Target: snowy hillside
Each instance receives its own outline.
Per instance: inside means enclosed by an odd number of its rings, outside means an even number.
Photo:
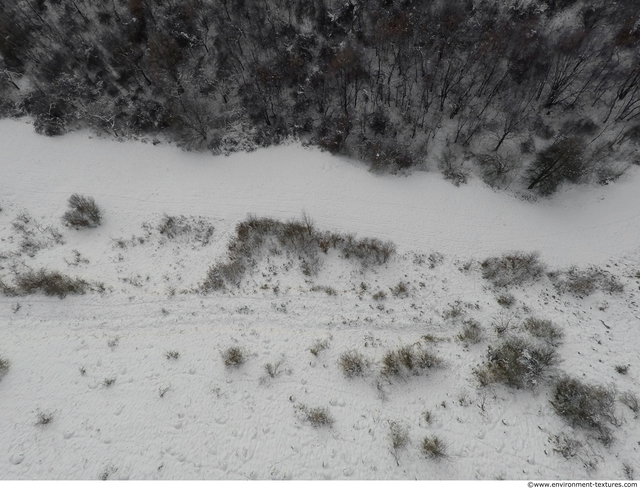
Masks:
[[[439,175],[419,171],[409,176],[374,175],[359,163],[295,144],[227,156],[186,153],[165,144],[103,140],[82,131],[54,139],[36,135],[27,121],[0,120],[0,308],[0,478],[11,479],[622,479],[640,475],[639,367],[640,325],[640,175],[636,167],[613,185],[564,189],[551,199],[529,202],[495,191],[475,180],[457,189]],[[104,213],[101,225],[88,229],[65,228],[61,219],[71,194],[92,196]],[[25,278],[57,272],[84,291],[60,298],[26,286]],[[207,280],[226,265],[219,284],[207,288]],[[376,245],[395,243],[388,256],[379,254]],[[303,215],[311,217],[308,229],[294,227]]]

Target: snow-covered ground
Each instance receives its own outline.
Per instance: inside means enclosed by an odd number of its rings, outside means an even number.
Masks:
[[[477,180],[457,189],[436,174],[418,172],[408,176],[373,175],[358,163],[294,144],[225,157],[186,153],[170,145],[106,140],[81,132],[54,139],[37,136],[27,121],[1,120],[0,131],[0,279],[10,285],[16,273],[43,268],[102,283],[106,290],[62,299],[42,295],[0,296],[0,357],[11,363],[0,383],[0,478],[10,479],[625,479],[625,465],[640,475],[640,420],[624,403],[616,402],[615,441],[607,448],[586,430],[569,426],[550,405],[553,378],[563,372],[592,383],[639,395],[640,172],[635,167],[619,182],[608,186],[564,188],[555,198],[532,203],[489,189]],[[394,241],[398,250],[386,264],[363,266],[332,251],[323,256],[317,275],[303,275],[298,257],[279,249],[264,250],[239,287],[203,294],[197,291],[210,265],[222,259],[237,224],[249,214],[283,220],[300,217],[303,211],[313,218],[317,228]],[[481,388],[473,371],[505,336],[527,337],[521,325],[528,316],[552,320],[565,335],[557,350],[560,360],[532,390],[497,385]],[[513,251],[537,251],[550,270],[599,266],[625,286],[622,293],[595,292],[585,297],[557,292],[549,277],[505,291],[493,288],[483,277],[479,261]],[[418,375],[380,376],[384,354],[404,346],[431,352],[442,360],[440,367]],[[60,219],[73,192],[92,196],[104,211],[103,225],[91,230],[65,229]],[[158,231],[163,215],[182,216],[192,229],[215,228],[209,240],[190,231],[170,239]],[[338,364],[342,353],[358,351],[369,364],[362,377],[346,378]],[[420,449],[426,436],[438,436],[447,446],[445,459],[428,459]],[[335,422],[316,428],[305,419],[304,408],[326,408]],[[476,344],[457,339],[470,319],[479,322],[484,337]],[[231,347],[241,348],[247,361],[238,368],[225,367],[221,354]],[[563,458],[555,441],[560,434],[581,443],[574,456]],[[389,432],[394,424],[407,430],[407,444],[393,451]],[[511,293],[513,306],[499,305],[497,297]],[[407,293],[391,291],[401,282]],[[508,326],[500,338],[495,325]],[[618,373],[615,367],[628,366],[627,374]]]

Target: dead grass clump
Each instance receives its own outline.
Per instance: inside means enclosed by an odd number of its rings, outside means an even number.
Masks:
[[[555,347],[558,346],[564,336],[562,331],[552,322],[549,320],[545,320],[531,317],[524,320],[522,324],[523,328],[533,336],[542,340]]]
[[[488,347],[487,361],[484,365],[474,370],[475,375],[483,386],[495,383],[499,383],[518,388],[531,388],[536,386],[547,369],[556,362],[557,356],[553,348],[546,346],[537,346],[518,338],[511,338],[496,347]]]
[[[504,294],[502,294],[496,297],[496,302],[501,306],[508,309],[509,308],[515,303],[515,297],[512,295],[508,293]]]
[[[459,340],[466,344],[476,344],[482,341],[484,335],[483,330],[480,324],[476,321],[472,319],[464,321],[463,331],[457,335],[458,340]]]
[[[337,296],[337,291],[333,288],[329,286],[312,286],[310,290],[314,292],[319,291],[323,292],[330,296]]]
[[[53,413],[47,412],[38,412],[37,417],[36,426],[44,426],[50,424],[53,420],[54,416]]]
[[[310,408],[303,404],[298,404],[296,408],[303,421],[307,422],[315,428],[324,427],[332,427],[334,420],[327,407],[318,407]]]
[[[400,282],[398,284],[390,289],[393,296],[396,297],[407,297],[409,293],[408,283]]]
[[[189,236],[204,246],[208,245],[213,234],[216,229],[203,218],[190,218],[182,215],[178,216],[171,216],[165,213],[156,227],[158,233],[170,239],[174,239],[181,236]]]
[[[310,352],[315,356],[319,356],[318,355],[320,352],[329,348],[329,344],[328,340],[319,340],[310,348]]]
[[[368,363],[360,353],[356,351],[351,351],[342,354],[338,360],[338,364],[343,373],[347,378],[360,377],[365,375]]]
[[[574,267],[565,271],[561,271],[550,273],[549,276],[553,282],[556,289],[559,293],[569,293],[580,298],[588,296],[598,290],[609,293],[623,293],[624,287],[617,277],[610,273],[595,267],[581,270]]]
[[[223,362],[226,367],[231,368],[238,368],[246,362],[246,354],[241,348],[237,347],[230,347],[222,353]]]
[[[62,219],[65,225],[75,228],[91,228],[99,226],[102,220],[102,212],[92,197],[85,196],[77,194],[73,194],[68,200],[69,210],[63,215]]]
[[[393,420],[390,424],[389,438],[390,440],[392,452],[398,466],[399,464],[398,450],[406,448],[409,441],[409,430],[407,427],[403,426]]]
[[[447,453],[448,447],[446,443],[440,438],[434,435],[430,437],[428,436],[423,439],[421,446],[421,450],[423,454],[427,457],[431,459],[437,460],[447,458]]]
[[[619,396],[619,400],[636,414],[636,418],[640,412],[640,408],[639,401],[637,396],[631,392],[625,392]]]
[[[535,252],[529,253],[515,252],[517,253],[505,254],[501,257],[488,258],[481,263],[482,273],[483,278],[490,281],[495,287],[508,287],[534,281],[541,277],[545,270],[545,266],[539,259],[539,254]]]
[[[0,357],[0,381],[8,371],[11,364],[11,363],[8,359],[4,357]]]
[[[563,433],[553,436],[550,440],[554,445],[553,451],[558,453],[562,455],[565,459],[570,459],[577,455],[582,447],[582,442],[576,439],[570,437]]]
[[[385,377],[397,377],[409,374],[418,375],[429,369],[436,368],[442,364],[442,360],[431,352],[419,348],[415,345],[411,346],[405,346],[395,350],[386,353],[382,360],[382,367],[381,374]]]
[[[554,382],[551,403],[557,414],[568,420],[571,425],[596,432],[600,441],[608,446],[613,440],[609,425],[618,425],[619,423],[614,410],[616,397],[615,389],[596,385],[587,384],[578,379],[564,376]]]
[[[30,294],[41,291],[50,296],[56,295],[62,299],[68,294],[84,294],[89,287],[89,283],[79,278],[72,278],[55,271],[49,271],[41,268],[39,271],[31,271],[18,275],[16,279],[16,286],[20,292]]]

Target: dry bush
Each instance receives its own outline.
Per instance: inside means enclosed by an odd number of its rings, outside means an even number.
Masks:
[[[407,427],[403,426],[396,422],[390,422],[390,426],[389,437],[391,445],[393,455],[399,467],[399,463],[398,450],[406,448],[409,441],[409,430]]]
[[[456,337],[461,341],[466,344],[476,344],[482,341],[484,335],[483,330],[480,324],[474,320],[470,319],[464,321],[463,331]]]
[[[507,294],[502,294],[496,297],[496,302],[501,306],[508,309],[509,308],[515,303],[515,298],[512,294],[506,293]]]
[[[11,363],[8,359],[4,357],[0,357],[0,380],[5,376],[8,371],[11,364]]]
[[[473,371],[482,386],[499,383],[518,388],[531,388],[536,386],[547,369],[557,361],[557,355],[553,348],[546,346],[537,346],[518,338],[510,338],[496,347],[489,346],[486,363]]]
[[[637,415],[640,413],[640,406],[639,401],[636,395],[631,392],[625,392],[619,396],[619,400],[625,405],[633,412]]]
[[[610,273],[595,267],[582,270],[573,267],[567,270],[553,272],[548,275],[554,284],[554,286],[559,293],[568,293],[581,298],[589,295],[598,290],[609,293],[623,293],[624,287],[617,278],[617,277]]]
[[[558,453],[562,455],[565,459],[570,459],[577,455],[582,447],[582,442],[576,439],[572,438],[562,432],[560,435],[555,435],[550,439],[554,445],[553,451]]]
[[[427,370],[438,367],[442,364],[442,360],[432,353],[421,349],[415,345],[410,346],[405,346],[392,351],[387,352],[383,357],[381,374],[385,377],[397,377],[409,374],[417,375]]]
[[[84,280],[77,278],[72,278],[55,271],[49,271],[41,268],[38,272],[31,271],[18,275],[15,282],[18,290],[23,293],[30,294],[41,291],[50,296],[55,295],[62,299],[68,294],[83,294],[90,288],[90,284]]]
[[[37,417],[36,426],[44,426],[50,424],[53,420],[54,416],[53,413],[49,412],[38,412]]]
[[[318,356],[319,353],[324,350],[329,348],[329,344],[328,340],[319,340],[310,348],[310,352],[315,356]]]
[[[552,322],[549,320],[544,320],[531,317],[524,320],[522,324],[523,328],[535,337],[543,340],[550,345],[555,347],[559,345],[564,335],[562,331]]]
[[[619,422],[616,416],[615,409],[616,394],[615,389],[596,385],[587,384],[578,379],[564,376],[554,382],[551,403],[557,414],[568,420],[571,425],[596,432],[601,442],[606,445],[610,444],[613,440],[609,425],[617,426]]]
[[[427,457],[431,459],[437,460],[449,457],[447,454],[448,448],[447,444],[440,438],[434,435],[435,436],[428,436],[423,439],[421,446],[421,450],[423,454]]]
[[[184,216],[172,216],[164,214],[156,228],[159,233],[169,239],[174,239],[181,236],[189,236],[204,246],[208,245],[215,230],[216,229],[203,218],[192,218]]]
[[[515,252],[498,257],[488,258],[481,263],[482,273],[483,278],[490,281],[495,287],[508,287],[534,281],[543,275],[546,266],[539,259],[539,254],[535,252],[529,253]]]
[[[409,291],[408,284],[401,281],[395,286],[390,289],[393,296],[396,297],[407,297],[409,293]]]
[[[307,422],[316,428],[323,427],[332,427],[334,420],[327,407],[318,407],[310,408],[303,404],[299,404],[295,407],[303,421]]]
[[[246,354],[241,348],[237,347],[230,347],[222,353],[223,362],[226,367],[231,368],[238,368],[246,362]]]
[[[351,351],[342,354],[338,360],[338,364],[343,373],[347,378],[360,377],[365,375],[368,363],[360,353],[356,351]]]
[[[62,219],[65,225],[75,228],[91,228],[99,226],[102,220],[102,212],[92,197],[85,196],[77,194],[73,194],[68,200],[69,210],[63,215]]]

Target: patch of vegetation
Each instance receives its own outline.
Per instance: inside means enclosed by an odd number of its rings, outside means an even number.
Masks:
[[[569,459],[574,457],[578,454],[582,447],[582,442],[563,433],[550,437],[550,440],[554,446],[553,451],[558,453],[562,455],[565,459]]]
[[[550,320],[546,320],[530,317],[523,321],[522,325],[525,330],[533,336],[542,340],[552,346],[557,347],[560,343],[564,335],[562,331],[552,322]]]
[[[356,351],[351,351],[342,354],[338,360],[338,364],[343,373],[347,378],[360,377],[365,375],[368,363],[360,353]]]
[[[83,228],[93,228],[99,226],[102,221],[102,211],[92,197],[85,196],[77,194],[73,194],[68,200],[69,210],[62,215],[62,220],[65,225],[76,229]]]
[[[391,446],[391,450],[394,457],[398,466],[400,465],[399,463],[398,450],[406,448],[409,441],[409,429],[405,426],[403,426],[397,422],[393,421],[390,424],[389,437]]]
[[[331,287],[327,286],[313,286],[310,290],[315,292],[316,291],[320,291],[325,293],[330,296],[335,296],[337,295],[337,291]]]
[[[496,287],[503,287],[505,288],[535,281],[543,275],[546,267],[539,259],[539,254],[535,252],[529,253],[516,252],[497,257],[489,258],[481,262],[482,276]]]
[[[519,338],[511,338],[496,346],[489,346],[487,356],[487,361],[482,366],[475,369],[474,373],[482,386],[499,383],[518,388],[531,388],[536,386],[544,373],[550,366],[556,363],[557,357],[555,350],[548,346],[537,346]]]
[[[31,294],[41,291],[50,296],[55,295],[62,299],[68,294],[83,294],[91,288],[90,284],[83,279],[73,278],[55,271],[49,271],[41,268],[39,271],[28,271],[17,276],[15,281],[17,289],[20,293]]]
[[[421,444],[421,452],[427,457],[431,459],[437,460],[447,458],[447,454],[448,448],[447,444],[439,437],[434,435],[435,436],[426,436],[423,440]]]
[[[166,359],[171,360],[176,360],[179,358],[180,354],[177,350],[168,350],[170,351],[166,351],[165,354]]]
[[[393,296],[396,297],[407,297],[409,293],[409,289],[408,284],[407,284],[403,282],[399,282],[399,283],[390,289]]]
[[[379,291],[373,294],[372,295],[372,299],[376,300],[377,301],[381,301],[385,299],[386,299],[386,293],[383,291]]]
[[[508,308],[512,307],[515,302],[515,297],[512,295],[508,293],[504,294],[501,294],[496,297],[496,302],[501,306],[508,309]]]
[[[627,374],[629,369],[629,365],[625,365],[619,364],[614,367],[616,372],[621,375],[625,375]]]
[[[415,344],[410,346],[404,346],[392,351],[387,352],[383,357],[381,374],[385,377],[399,377],[409,374],[418,375],[423,372],[438,367],[442,365],[442,360],[434,354],[420,348]]]
[[[316,407],[310,408],[303,404],[298,404],[296,408],[302,420],[310,424],[315,428],[324,427],[332,427],[335,421],[327,407]]]
[[[191,237],[197,242],[204,246],[209,244],[215,230],[215,228],[203,218],[197,218],[182,216],[172,216],[164,214],[156,228],[160,235],[164,236],[169,239],[174,239],[183,236],[187,236]]]
[[[34,257],[40,250],[51,247],[56,244],[65,244],[62,235],[55,227],[41,225],[25,211],[18,214],[12,223],[12,227],[20,236],[19,248],[21,253],[24,253],[30,257]]]
[[[461,333],[457,335],[458,340],[459,340],[466,344],[476,344],[482,341],[484,335],[483,333],[483,329],[479,323],[473,319],[469,319],[464,321],[463,329]]]
[[[329,348],[329,344],[328,340],[319,340],[314,343],[314,345],[310,348],[310,352],[315,356],[319,356],[318,355],[320,352]]]
[[[0,357],[0,380],[5,376],[8,371],[10,367],[11,363],[8,359],[4,357]]]
[[[452,304],[448,304],[449,308],[443,311],[442,316],[445,320],[461,318],[465,313],[462,303],[460,301],[456,301]]]
[[[616,416],[615,409],[616,394],[614,389],[585,383],[578,379],[567,376],[563,376],[555,381],[553,386],[551,403],[557,414],[563,417],[573,426],[596,432],[600,441],[608,446],[613,440],[609,425],[617,426],[619,422]]]
[[[227,251],[227,260],[213,265],[209,270],[201,288],[204,292],[221,289],[227,284],[237,285],[248,268],[253,265],[263,249],[280,249],[295,256],[301,260],[303,273],[310,274],[319,269],[318,254],[334,249],[338,251],[344,259],[356,259],[364,266],[385,264],[395,251],[395,245],[389,241],[385,242],[374,238],[365,238],[357,239],[352,235],[343,235],[335,233],[318,231],[309,217],[305,215],[301,219],[284,222],[269,218],[259,218],[250,215],[247,219],[236,226],[236,234],[229,244]]]
[[[246,355],[243,349],[236,347],[230,347],[222,353],[223,362],[226,367],[231,368],[238,368],[243,365],[246,361]]]
[[[38,412],[37,417],[36,426],[44,426],[49,424],[53,421],[54,417],[53,413],[49,412]]]
[[[105,387],[109,387],[113,385],[115,383],[116,379],[115,377],[111,378],[106,378],[102,381],[102,385]]]
[[[609,293],[619,293],[623,292],[624,288],[623,284],[612,274],[596,267],[593,267],[583,270],[573,267],[565,271],[550,272],[549,276],[553,283],[556,289],[560,293],[569,293],[577,297],[585,297],[593,293],[598,290]]]
[[[634,393],[630,392],[625,392],[619,396],[619,400],[625,405],[633,412],[637,415],[640,413],[640,407],[638,397]]]

